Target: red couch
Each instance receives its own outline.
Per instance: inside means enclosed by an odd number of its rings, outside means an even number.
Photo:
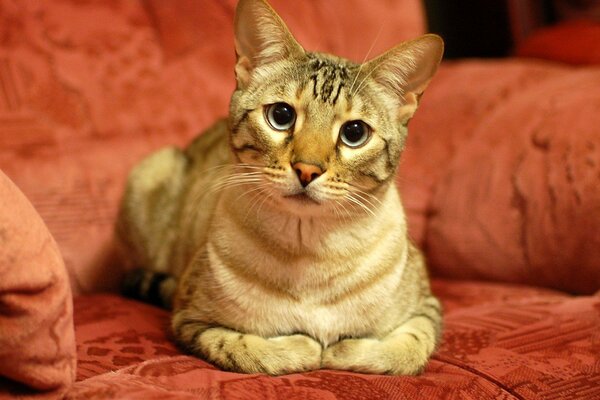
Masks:
[[[168,337],[168,312],[120,297],[115,289],[124,271],[113,258],[112,229],[127,170],[148,152],[167,144],[184,145],[216,118],[225,114],[234,82],[232,23],[235,0],[132,0],[30,2],[9,0],[0,2],[0,170],[0,352],[0,398],[17,396],[82,398],[355,399],[471,398],[476,399],[600,399],[600,140],[600,67],[571,67],[544,61],[520,59],[446,62],[424,96],[419,112],[411,123],[409,143],[401,164],[399,183],[410,221],[411,235],[428,254],[434,290],[446,307],[444,340],[423,375],[416,377],[375,376],[327,370],[279,377],[226,373],[177,349]],[[378,2],[347,0],[289,2],[271,1],[306,48],[330,51],[361,61],[376,38],[372,56],[425,30],[419,1]]]

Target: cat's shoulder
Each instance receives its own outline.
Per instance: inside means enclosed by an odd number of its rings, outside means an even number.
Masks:
[[[186,156],[191,159],[205,158],[207,154],[213,154],[222,157],[227,157],[229,142],[229,128],[227,118],[222,118],[217,121],[211,126],[194,138],[185,150]]]

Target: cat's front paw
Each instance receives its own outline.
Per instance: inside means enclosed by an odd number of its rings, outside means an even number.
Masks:
[[[345,370],[373,374],[406,375],[414,375],[420,373],[427,363],[427,354],[410,342],[388,342],[375,339],[346,339],[334,344],[323,351],[322,368],[328,369]]]
[[[322,350],[320,343],[305,335],[296,335],[265,338],[255,335],[238,333],[222,328],[213,328],[206,331],[199,336],[199,347],[201,355],[208,360],[227,370],[248,373],[263,373],[271,375],[280,375],[320,369]]]
[[[265,372],[274,375],[278,375],[315,370],[320,368],[322,355],[322,347],[320,343],[309,337],[304,335],[298,334],[299,335],[284,336],[267,339],[275,348],[276,359],[271,362]]]

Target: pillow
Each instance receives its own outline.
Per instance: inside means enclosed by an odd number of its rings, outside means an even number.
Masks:
[[[54,240],[41,219],[30,203],[14,184],[0,170],[0,277],[0,363],[0,397],[10,394],[17,395],[39,391],[63,392],[73,382],[76,364],[71,292],[66,270]]]
[[[575,293],[592,293],[600,289],[600,148],[600,91],[591,88],[600,88],[600,69],[576,69],[536,85],[502,101],[499,106],[480,120],[468,140],[457,147],[452,160],[442,168],[444,172],[435,187],[425,241],[430,263],[435,271],[442,276],[524,283],[560,289]]]
[[[535,32],[518,45],[516,55],[522,57],[527,57],[538,58],[575,65],[588,65],[592,64],[596,65],[600,64],[600,23],[587,20],[579,20],[562,23],[558,25],[541,29]]]

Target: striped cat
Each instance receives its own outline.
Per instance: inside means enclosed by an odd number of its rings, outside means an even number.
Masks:
[[[280,18],[264,0],[241,0],[236,9],[235,34],[237,88],[232,95],[229,119],[218,122],[184,150],[167,147],[147,157],[130,172],[117,227],[130,262],[146,269],[133,271],[126,280],[129,294],[172,307],[173,336],[185,349],[227,370],[276,375],[325,368],[381,374],[416,374],[423,370],[439,339],[441,327],[440,302],[431,294],[423,256],[408,238],[405,214],[394,182],[398,163],[405,142],[408,125],[422,94],[437,68],[444,48],[441,38],[430,34],[402,44],[366,63],[358,64],[331,55],[305,51],[292,36]]]

